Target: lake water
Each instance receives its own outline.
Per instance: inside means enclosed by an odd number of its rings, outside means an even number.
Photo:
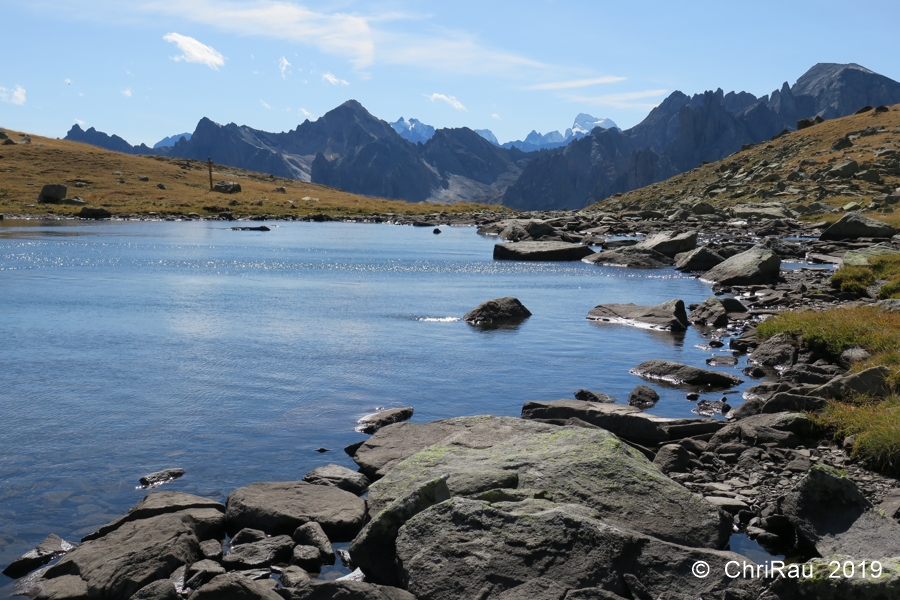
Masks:
[[[5,220],[0,225],[0,565],[4,566],[53,532],[73,542],[123,513],[147,493],[134,488],[142,474],[168,467],[183,467],[187,476],[164,487],[223,500],[233,488],[256,481],[300,479],[310,469],[332,462],[356,468],[341,448],[366,437],[353,431],[356,419],[381,407],[414,406],[416,422],[474,414],[519,415],[525,400],[569,398],[578,387],[610,394],[623,402],[641,380],[627,371],[644,360],[659,358],[703,367],[711,352],[695,348],[705,340],[693,328],[682,336],[586,321],[586,312],[599,303],[655,304],[675,297],[698,303],[710,295],[710,286],[672,270],[637,271],[574,263],[524,263],[491,260],[494,239],[477,235],[474,228],[443,227],[439,236],[427,228],[345,223],[282,223],[265,232],[237,232],[220,222],[42,222]],[[459,318],[483,300],[506,295],[517,296],[534,315],[515,328],[481,332]],[[683,391],[657,387],[662,399],[650,412],[664,416],[693,417]],[[0,575],[1,596],[10,582]]]

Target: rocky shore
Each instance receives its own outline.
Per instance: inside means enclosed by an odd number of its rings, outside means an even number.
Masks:
[[[504,211],[428,216],[371,215],[367,220],[428,227],[475,224],[482,235],[498,236],[499,260],[582,260],[593,264],[648,268],[672,266],[711,282],[714,294],[695,306],[676,299],[654,306],[627,304],[599,305],[584,316],[596,322],[653,328],[676,335],[693,326],[706,337],[709,370],[651,358],[631,370],[648,382],[619,404],[600,390],[579,390],[573,399],[523,400],[521,417],[463,417],[427,423],[410,422],[412,407],[368,416],[359,428],[372,436],[347,448],[359,471],[333,465],[314,470],[299,481],[254,483],[232,491],[225,504],[179,492],[153,491],[123,516],[73,545],[53,535],[6,570],[23,594],[36,599],[128,598],[141,599],[383,599],[532,598],[539,600],[686,598],[694,599],[900,598],[900,484],[853,457],[809,416],[832,400],[861,392],[876,397],[889,393],[889,368],[852,369],[865,352],[831,355],[790,336],[758,337],[757,326],[766,319],[789,310],[873,305],[896,311],[900,302],[876,299],[883,281],[854,294],[831,287],[831,265],[852,264],[874,255],[900,254],[900,236],[887,224],[847,211],[835,224],[801,222],[790,209],[768,205],[722,210],[701,202],[675,211],[519,213]],[[532,314],[513,297],[487,301],[464,317],[474,327],[491,327]],[[735,533],[745,534],[782,561],[783,571],[769,577],[752,576],[755,562],[728,549]],[[653,417],[654,385],[675,387],[697,403],[695,419]],[[334,582],[316,578],[322,567],[340,560],[355,571]],[[757,380],[740,402],[727,392],[746,379]],[[147,475],[147,486],[164,485],[180,472]],[[832,578],[833,562],[853,573]],[[335,550],[331,543],[350,542],[349,551]],[[310,214],[305,220],[326,221],[332,218]]]

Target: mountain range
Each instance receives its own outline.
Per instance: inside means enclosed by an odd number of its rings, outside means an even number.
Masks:
[[[674,91],[639,124],[622,132],[612,122],[581,113],[567,133],[531,134],[522,141],[498,145],[491,131],[464,128],[436,129],[411,118],[389,123],[372,116],[361,104],[351,99],[314,121],[306,120],[294,130],[274,134],[233,123],[221,125],[203,117],[190,138],[182,136],[170,146],[132,146],[120,137],[74,125],[65,138],[132,154],[152,154],[205,160],[208,156],[218,163],[336,187],[349,192],[412,201],[470,201],[502,204],[524,210],[582,207],[617,193],[632,190],[689,170],[704,162],[718,160],[740,149],[742,145],[762,142],[786,129],[794,129],[799,119],[816,116],[826,119],[849,115],[863,106],[900,103],[900,83],[855,64],[818,63],[790,86],[785,82],[780,89],[760,98],[746,92],[709,91],[691,96]]]

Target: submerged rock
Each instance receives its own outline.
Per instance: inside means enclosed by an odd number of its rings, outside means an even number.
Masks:
[[[374,433],[379,429],[390,424],[408,420],[413,416],[414,410],[412,407],[403,407],[401,408],[389,409],[370,414],[363,417],[358,420],[356,430],[360,432],[369,434]]]
[[[71,544],[54,534],[50,534],[33,549],[25,553],[14,561],[1,572],[11,578],[18,578],[23,576],[35,569],[43,565],[73,549],[75,545]]]
[[[490,326],[508,322],[520,321],[533,315],[516,297],[502,297],[483,302],[464,315],[463,319],[469,324],[479,326]]]
[[[688,321],[684,303],[681,299],[674,299],[655,306],[641,306],[633,304],[614,304],[598,305],[589,312],[587,318],[593,321],[602,321],[632,325],[645,326],[650,328],[671,331],[684,331],[687,327]]]
[[[558,241],[523,241],[495,245],[493,255],[494,260],[548,261],[577,261],[594,253],[592,249],[581,244]]]
[[[740,384],[743,380],[733,375],[662,360],[649,360],[633,368],[630,372],[646,379],[663,381],[673,385],[684,386],[714,388],[727,388]]]
[[[141,477],[139,481],[142,487],[154,487],[173,481],[178,478],[182,477],[185,473],[184,469],[178,468],[171,468],[148,474]]]
[[[592,254],[583,259],[583,262],[604,266],[653,269],[670,265],[674,262],[667,256],[651,249],[632,246],[619,248],[612,250],[606,250]]]

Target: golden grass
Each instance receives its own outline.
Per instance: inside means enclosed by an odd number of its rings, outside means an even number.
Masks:
[[[887,255],[873,257],[868,260],[869,265],[845,265],[838,269],[831,278],[831,285],[839,290],[865,296],[868,287],[872,286],[876,281],[876,279],[887,280],[887,284],[882,287],[878,293],[879,298],[883,299],[900,298],[900,255]]]
[[[900,471],[900,397],[895,395],[879,401],[868,398],[856,398],[846,402],[831,402],[822,413],[810,415],[814,422],[818,425],[833,432],[835,441],[839,443],[848,436],[855,436],[851,452],[853,457],[866,460],[875,469],[895,473]]]
[[[213,164],[213,181],[232,180],[241,183],[242,193],[228,195],[209,191],[209,176],[205,161],[121,154],[85,144],[31,135],[32,143],[0,146],[0,213],[35,215],[64,215],[77,213],[81,207],[37,204],[38,194],[45,183],[62,183],[68,185],[68,197],[80,196],[91,207],[102,207],[117,215],[145,215],[152,212],[160,215],[215,214],[215,209],[228,210],[239,216],[272,215],[278,217],[321,213],[349,217],[388,213],[414,215],[442,212],[454,213],[503,208],[467,203],[443,204],[396,201],[353,194],[329,187]],[[12,140],[22,139],[19,132],[6,130]],[[148,176],[149,182],[138,181],[139,176]],[[157,189],[159,183],[165,184],[166,190]],[[84,187],[74,187],[77,182],[86,183]],[[284,186],[285,193],[273,191]]]

